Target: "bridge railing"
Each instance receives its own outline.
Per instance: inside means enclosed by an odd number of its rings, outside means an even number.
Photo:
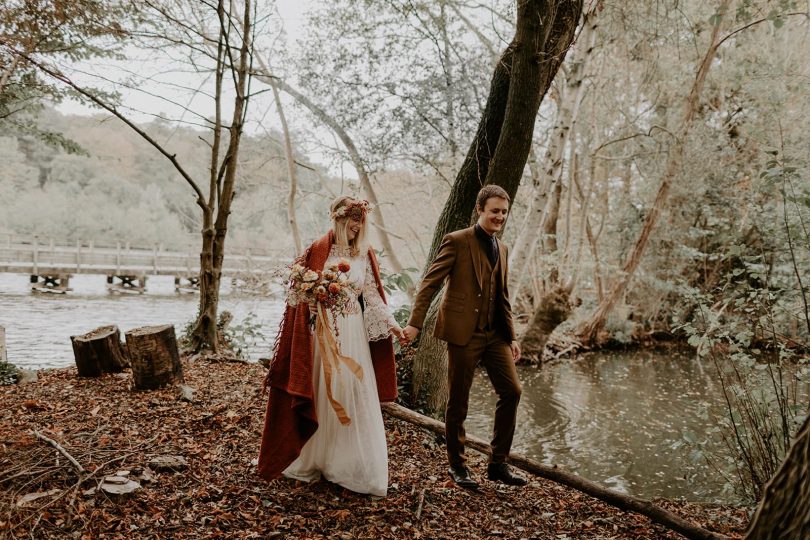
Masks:
[[[43,241],[37,237],[14,237],[6,235],[5,241],[0,242],[0,272],[18,272],[35,274],[58,273],[87,273],[125,275],[193,275],[199,273],[200,263],[199,248],[182,251],[167,250],[160,245],[149,247],[138,247],[120,243],[113,246],[78,241],[74,244],[59,243],[50,239]],[[223,263],[223,274],[262,273],[270,271],[286,262],[288,256],[281,251],[255,253],[247,250],[243,253],[226,253]]]

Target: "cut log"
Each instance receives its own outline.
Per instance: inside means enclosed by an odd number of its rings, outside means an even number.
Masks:
[[[3,363],[7,362],[6,340],[5,333],[5,328],[2,326],[0,326],[0,363]]]
[[[121,344],[120,332],[117,326],[110,325],[101,327],[81,336],[71,336],[71,341],[73,348],[75,361],[78,371],[78,375],[84,377],[97,377],[105,373],[113,373],[120,372],[130,364],[126,353]]]
[[[134,385],[135,390],[150,390],[160,388],[169,384],[183,381],[183,374],[173,325],[162,325],[136,328],[125,333],[127,348],[129,353],[133,375]]]
[[[572,473],[560,469],[555,466],[548,466],[514,452],[509,454],[507,461],[512,465],[522,470],[572,488],[608,503],[622,510],[635,512],[644,515],[653,521],[678,533],[691,540],[731,540],[727,536],[705,529],[646,500],[614,491]],[[383,403],[381,409],[390,416],[444,436],[445,424],[394,403]],[[477,437],[467,434],[466,439],[466,446],[486,455],[491,455],[492,451],[489,444]]]

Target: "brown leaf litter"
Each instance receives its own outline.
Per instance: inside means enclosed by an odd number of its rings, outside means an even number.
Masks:
[[[468,491],[455,487],[446,475],[445,453],[432,434],[398,420],[386,419],[389,447],[389,490],[387,498],[359,495],[323,480],[312,485],[281,479],[268,483],[257,477],[255,465],[266,400],[259,392],[265,369],[261,365],[184,360],[185,384],[195,390],[192,402],[182,400],[176,387],[140,393],[131,390],[129,372],[92,379],[78,378],[73,368],[42,371],[38,383],[0,387],[0,538],[153,539],[218,538],[335,538],[344,539],[445,538],[642,539],[681,538],[642,516],[621,511],[581,493],[536,477],[525,488],[514,488],[483,481],[480,491]],[[714,531],[736,536],[743,535],[748,519],[746,509],[657,500],[660,505]],[[83,473],[54,446],[34,434],[34,430],[57,443],[82,466]],[[473,455],[470,468],[483,480],[484,459]],[[115,485],[129,485],[134,491],[123,490]]]

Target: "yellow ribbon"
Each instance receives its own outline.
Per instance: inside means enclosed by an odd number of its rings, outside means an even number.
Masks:
[[[344,408],[333,396],[332,387],[333,369],[339,373],[341,362],[360,380],[363,381],[363,369],[355,360],[340,353],[339,346],[328,319],[326,311],[322,304],[317,303],[316,336],[325,378],[327,396],[339,420],[342,425],[350,425],[351,421]]]

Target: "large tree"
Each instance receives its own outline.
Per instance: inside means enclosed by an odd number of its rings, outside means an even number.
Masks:
[[[137,40],[137,45],[155,54],[180,55],[192,72],[203,76],[203,86],[208,85],[206,91],[195,91],[207,97],[207,108],[203,113],[183,107],[207,132],[206,142],[210,149],[208,170],[205,178],[195,178],[181,157],[170,148],[171,142],[163,143],[153,137],[124,112],[125,108],[111,100],[111,96],[102,94],[80,83],[65,70],[46,59],[39,59],[23,48],[15,47],[13,51],[41,73],[60,83],[89,102],[118,118],[166,157],[194,193],[195,201],[201,211],[200,294],[199,312],[192,334],[192,348],[197,351],[205,349],[216,352],[220,341],[217,328],[219,293],[228,221],[236,191],[239,150],[249,101],[256,14],[253,0],[205,2],[190,0],[145,0],[137,4],[137,14],[128,35]],[[165,99],[175,107],[179,104]]]
[[[485,184],[501,185],[514,200],[531,147],[536,116],[542,99],[548,90],[573,40],[582,9],[582,0],[547,1],[543,0],[520,0],[517,4],[517,19],[515,35],[497,63],[491,82],[489,96],[476,133],[437,223],[425,269],[429,267],[445,234],[471,225],[477,192]],[[429,408],[439,411],[446,400],[446,352],[441,343],[432,336],[432,327],[435,321],[436,305],[434,301],[422,331],[419,348],[414,358],[414,380],[417,392],[424,394]]]

